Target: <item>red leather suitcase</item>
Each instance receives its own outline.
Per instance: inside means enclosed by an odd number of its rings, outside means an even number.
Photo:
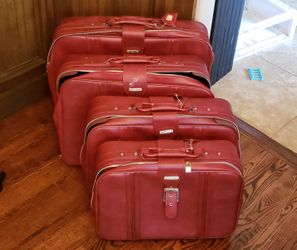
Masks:
[[[95,164],[97,175],[93,186],[92,209],[95,216],[96,231],[101,238],[112,240],[176,239],[186,239],[219,238],[229,236],[236,227],[241,205],[243,181],[242,170],[236,147],[230,141],[180,141],[160,140],[135,142],[127,141],[111,141],[103,144],[96,149],[97,159]]]
[[[116,140],[130,140],[183,139],[218,140],[228,140],[238,147],[239,137],[239,131],[229,103],[222,99],[177,98],[169,97],[98,97],[94,99],[90,108],[88,118],[88,123],[86,127],[84,144],[81,153],[81,164],[86,177],[87,183],[91,186],[95,177],[97,150],[100,144],[107,141]]]
[[[207,64],[210,70],[213,60],[213,54],[211,46],[209,43],[208,35],[206,27],[201,23],[190,21],[181,20],[176,22],[177,15],[174,13],[165,15],[162,19],[153,18],[135,17],[102,17],[98,16],[88,17],[74,17],[66,19],[57,27],[48,56],[48,66],[58,69],[64,62],[67,56],[73,54],[79,55],[80,54],[87,55],[100,54],[117,55],[125,54],[168,55],[178,54],[189,55],[195,55],[199,57]]]
[[[213,98],[213,94],[211,93],[210,89],[198,81],[190,77],[167,74],[159,74],[147,72],[147,66],[142,64],[138,65],[132,64],[130,65],[124,65],[121,71],[114,72],[106,71],[84,74],[80,76],[70,78],[62,83],[59,89],[59,93],[58,100],[56,104],[54,118],[58,134],[61,152],[64,161],[68,164],[73,165],[78,163],[77,157],[83,142],[84,129],[85,129],[88,110],[91,102],[96,96],[104,95],[109,96],[123,96],[127,95],[134,96],[172,96],[176,95],[188,97]]]
[[[135,73],[139,75],[139,71],[143,73],[144,69],[144,65],[146,65],[146,71],[151,74],[156,73],[180,75],[188,76],[193,78],[207,86],[210,87],[210,72],[205,62],[196,56],[188,55],[161,55],[157,57],[140,55],[141,56],[121,56],[99,55],[72,55],[65,58],[65,62],[61,67],[57,68],[49,66],[48,71],[49,84],[54,100],[57,100],[58,94],[63,82],[72,77],[92,72],[114,72],[123,71],[124,65],[128,65],[135,64],[134,69]],[[138,67],[142,67],[142,69],[137,70]]]

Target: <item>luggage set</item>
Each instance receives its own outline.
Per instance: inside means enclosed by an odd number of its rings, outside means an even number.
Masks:
[[[165,15],[162,19],[137,17],[76,17],[67,19],[57,28],[48,58],[48,71],[50,88],[55,104],[54,118],[63,160],[70,165],[81,165],[91,194],[91,207],[95,217],[96,231],[100,237],[110,240],[180,239],[215,238],[226,237],[232,233],[237,223],[241,204],[243,177],[239,154],[239,132],[229,103],[222,99],[215,98],[210,90],[210,73],[213,56],[206,29],[201,23],[190,21],[178,21],[175,13]]]

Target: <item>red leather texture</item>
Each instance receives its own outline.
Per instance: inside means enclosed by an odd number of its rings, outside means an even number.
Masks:
[[[104,96],[95,98],[90,106],[85,133],[85,139],[81,154],[81,164],[90,188],[95,176],[95,165],[97,154],[97,149],[102,143],[112,140],[129,140],[133,141],[138,140],[173,139],[178,140],[183,139],[214,140],[228,140],[238,147],[239,133],[231,108],[227,101],[220,99],[184,98],[162,97],[121,97]],[[137,107],[147,103],[159,106],[171,104],[173,107],[177,103],[188,111],[176,112],[178,111],[169,111],[166,106],[165,112],[161,110],[154,112],[139,111]]]
[[[175,15],[172,19],[168,19],[168,15],[165,15],[163,19],[136,17],[102,17],[98,16],[90,17],[77,17],[65,19],[57,28],[54,35],[53,42],[48,55],[48,67],[52,67],[57,69],[61,67],[65,59],[68,55],[81,54],[85,55],[104,54],[114,55],[129,54],[162,55],[176,55],[180,54],[187,55],[194,55],[198,57],[207,64],[207,68],[210,70],[213,60],[213,54],[211,46],[209,42],[207,30],[203,24],[192,21],[175,21]]]
[[[96,223],[96,231],[101,238],[112,240],[176,239],[218,238],[227,236],[232,233],[236,226],[241,205],[243,180],[242,175],[242,170],[236,147],[232,142],[219,140],[205,141],[183,141],[160,140],[158,141],[112,141],[104,143],[96,149],[97,159],[95,164],[97,175],[93,186],[92,207]],[[204,152],[195,158],[177,156],[168,157],[147,157],[141,154],[142,151],[148,151],[153,148],[159,152],[168,151],[187,153],[192,156],[192,152]]]
[[[168,96],[172,96],[176,95],[188,97],[213,98],[213,95],[209,89],[199,82],[189,77],[167,74],[154,74],[147,72],[147,65],[141,65],[129,64],[123,66],[123,71],[117,72],[113,72],[105,71],[93,73],[88,73],[77,77],[73,77],[63,82],[59,90],[59,94],[55,109],[54,118],[59,139],[60,148],[64,162],[71,165],[75,165],[79,164],[79,154],[83,141],[84,130],[87,122],[87,114],[91,101],[97,96],[103,95],[118,96],[156,96],[161,95]]]
[[[210,72],[205,62],[199,57],[191,55],[174,55],[146,56],[141,55],[135,56],[121,56],[99,55],[93,54],[95,55],[73,55],[63,58],[63,63],[59,68],[51,64],[48,67],[48,71],[49,85],[53,96],[56,102],[59,90],[65,80],[78,75],[93,72],[114,72],[123,71],[125,67],[130,66],[134,71],[134,72],[139,74],[145,71],[151,74],[156,73],[182,75],[187,75],[195,78],[206,86],[210,87]],[[137,72],[139,67],[142,67],[141,72]],[[142,68],[146,65],[146,69]]]

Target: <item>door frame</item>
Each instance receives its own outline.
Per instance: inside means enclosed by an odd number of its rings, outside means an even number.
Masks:
[[[245,0],[216,0],[213,18],[210,38],[213,48],[215,56],[214,65],[213,63],[211,78],[212,85],[214,84],[224,76],[232,70],[233,64],[236,48],[242,16],[243,13]]]

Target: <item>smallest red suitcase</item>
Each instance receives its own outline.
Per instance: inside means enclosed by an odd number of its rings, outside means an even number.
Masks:
[[[220,238],[230,235],[236,227],[241,204],[243,180],[242,170],[236,147],[233,143],[226,141],[158,140],[160,141],[111,141],[103,144],[98,148],[97,169],[97,176],[94,184],[91,204],[95,217],[96,231],[101,238],[112,240],[176,239]]]

